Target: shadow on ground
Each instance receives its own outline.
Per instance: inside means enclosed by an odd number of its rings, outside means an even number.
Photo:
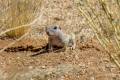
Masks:
[[[16,52],[29,51],[34,52],[36,54],[32,54],[31,57],[33,57],[38,55],[48,53],[52,51],[49,51],[48,46],[48,44],[46,44],[46,45],[40,48],[37,48],[32,45],[22,46],[10,47],[4,50],[7,52]],[[55,53],[64,51],[64,49],[63,48],[54,46],[53,51],[54,53],[55,51]]]

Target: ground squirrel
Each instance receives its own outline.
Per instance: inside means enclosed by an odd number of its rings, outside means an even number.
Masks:
[[[76,43],[75,38],[75,34],[74,33],[68,34],[64,33],[60,27],[61,26],[55,25],[53,26],[52,26],[48,28],[46,26],[46,32],[48,36],[48,41],[49,49],[52,50],[53,46],[62,47],[66,48],[65,49],[69,47],[72,49],[75,49]]]

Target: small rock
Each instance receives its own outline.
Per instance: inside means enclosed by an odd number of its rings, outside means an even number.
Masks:
[[[45,69],[47,67],[45,66],[41,66],[42,69]]]
[[[30,66],[27,68],[32,69],[33,69],[33,66]]]

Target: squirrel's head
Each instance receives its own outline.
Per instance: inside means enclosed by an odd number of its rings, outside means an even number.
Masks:
[[[55,26],[52,26],[48,28],[46,26],[46,32],[48,36],[57,36],[61,30],[61,27],[57,25],[53,25]]]

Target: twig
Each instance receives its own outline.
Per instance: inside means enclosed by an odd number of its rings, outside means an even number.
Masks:
[[[105,13],[108,19],[111,26],[112,27],[113,27],[115,33],[114,38],[117,45],[120,50],[120,45],[119,40],[118,42],[119,36],[117,34],[117,29],[112,22],[111,14],[110,13],[106,6],[106,4],[101,0],[99,0],[99,2],[102,6],[103,10]]]
[[[98,35],[98,32],[95,28],[95,26],[91,19],[89,18],[81,8],[79,8],[79,9],[82,14],[82,16],[83,16],[90,22],[92,23],[89,24],[92,29],[94,32],[98,40],[102,46],[104,46],[105,49],[106,47],[107,46],[103,43]]]
[[[33,26],[31,25],[35,24],[35,23],[38,19],[42,19],[41,18],[43,14],[43,12],[38,18],[34,20],[30,23],[16,27],[9,29],[0,33],[0,36],[10,31],[18,29],[24,27]]]
[[[31,23],[23,25],[13,28],[7,30],[1,33],[0,36],[3,34],[5,34],[5,33],[10,31],[13,30],[18,29],[22,27],[31,26],[27,33],[26,33],[18,39],[15,41],[11,43],[7,46],[0,50],[0,53],[4,51],[6,49],[14,44],[22,39],[26,36],[28,35],[31,30],[32,26],[34,25],[37,20],[41,19],[42,15],[43,15],[43,11],[42,11],[43,9],[42,7],[41,11],[42,13],[41,14],[38,18],[32,21]]]
[[[100,34],[96,34],[100,32],[96,30],[95,27],[94,23],[92,22],[90,21],[92,21],[85,13],[80,7],[79,9],[82,14],[82,16],[83,16],[90,22],[92,23],[88,25],[90,25],[90,26],[93,30],[94,31],[97,38],[100,43],[105,49],[108,53],[111,58],[112,58],[115,63],[119,68],[120,70],[120,64],[119,63],[115,58],[109,51],[107,48],[107,45],[105,45],[103,40],[99,38],[101,37],[97,36]]]
[[[26,33],[15,41],[11,43],[2,49],[1,48],[0,53],[2,52],[9,47],[13,45],[17,42],[19,41],[29,34],[30,30],[29,29],[27,33]]]

